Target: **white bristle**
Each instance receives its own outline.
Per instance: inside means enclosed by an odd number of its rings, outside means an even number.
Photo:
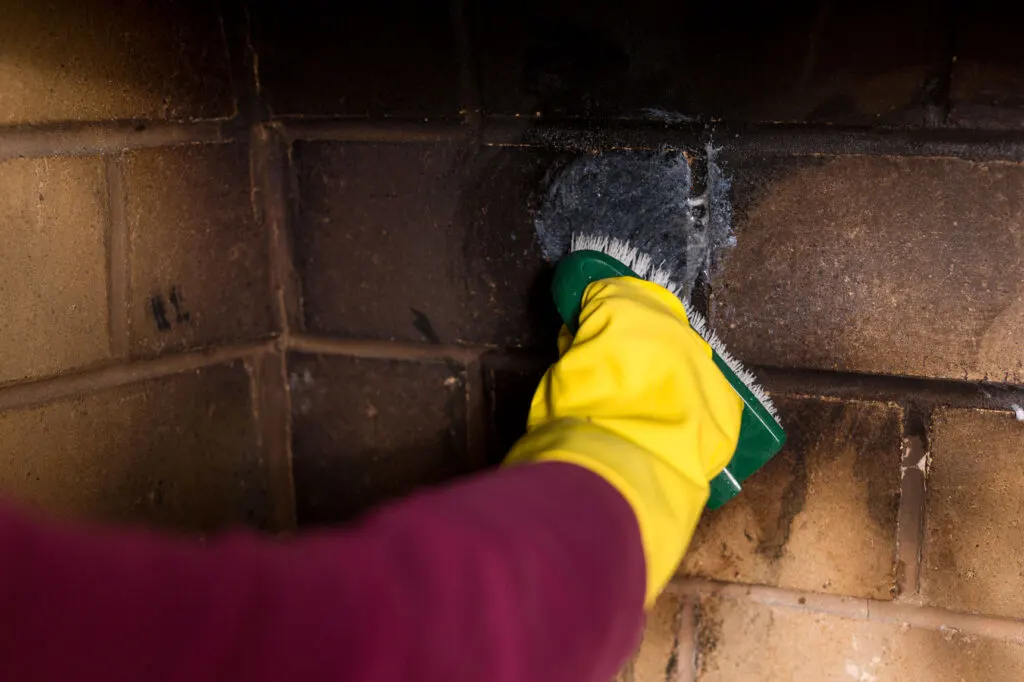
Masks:
[[[777,409],[767,392],[757,382],[757,377],[726,349],[725,345],[714,331],[710,330],[707,320],[686,301],[681,299],[687,314],[691,326],[708,344],[712,349],[747,387],[775,420],[779,421]]]
[[[779,418],[776,407],[764,388],[759,385],[754,374],[729,352],[722,341],[710,328],[706,319],[683,298],[681,285],[672,280],[668,271],[660,267],[654,266],[649,255],[630,245],[627,241],[605,236],[577,233],[572,236],[570,251],[590,250],[602,252],[624,264],[641,278],[663,286],[681,300],[690,323],[695,332],[705,340],[712,349],[747,387],[774,419],[778,422]]]

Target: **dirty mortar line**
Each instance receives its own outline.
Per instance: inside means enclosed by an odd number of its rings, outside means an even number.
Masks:
[[[285,381],[286,359],[282,352],[254,356],[246,359],[246,368],[250,377],[253,413],[266,463],[268,484],[275,529],[280,532],[294,531],[297,526],[297,515],[290,443],[291,433],[290,398]]]
[[[811,80],[818,64],[819,48],[829,16],[831,9],[831,0],[823,0],[818,6],[813,25],[806,41],[807,48],[795,89],[799,91],[807,87]]]
[[[466,16],[467,10],[465,0],[450,0],[450,7],[456,40],[459,63],[460,96],[463,119],[467,125],[478,130],[482,120],[481,111],[482,110],[479,84],[472,45],[471,33]]]
[[[959,30],[958,3],[946,2],[940,12],[941,19],[940,23],[942,37],[938,40],[925,81],[922,93],[922,102],[924,106],[924,126],[934,128],[947,125],[951,108],[951,89],[956,61],[957,37]]]
[[[471,139],[473,134],[472,127],[462,123],[443,122],[403,121],[372,122],[349,120],[311,119],[290,117],[284,117],[277,119],[289,141],[318,141],[400,143],[439,143]]]
[[[274,341],[252,343],[199,351],[100,367],[80,372],[0,387],[0,411],[31,406],[125,385],[231,362],[276,351]]]
[[[752,370],[759,378],[769,392],[797,396],[815,396],[903,403],[910,395],[923,407],[942,405],[954,407],[1002,410],[1010,410],[1012,404],[1024,401],[1024,387],[1010,384],[938,378],[863,374],[822,370],[807,370],[754,366]]]
[[[1024,622],[1008,618],[987,616],[950,611],[938,608],[872,600],[868,602],[869,620],[880,622],[900,624],[904,623],[916,627],[947,632],[952,631],[964,634],[1024,644]]]
[[[344,355],[359,358],[428,361],[439,361],[452,360],[466,364],[477,362],[483,354],[495,350],[489,347],[442,344],[428,344],[400,341],[389,341],[354,339],[339,339],[301,334],[292,334],[288,341],[288,349],[311,354]]]
[[[237,122],[240,128],[247,127],[269,120],[270,116],[269,108],[261,98],[259,72],[259,57],[252,39],[253,21],[248,5],[240,0],[228,0],[220,5],[220,27],[223,38],[224,56],[229,66]]]
[[[275,387],[279,389],[280,402],[279,406],[283,417],[278,423],[280,430],[278,434],[282,441],[282,446],[278,451],[279,455],[276,459],[278,491],[275,497],[275,505],[279,512],[281,520],[291,527],[298,527],[297,502],[294,472],[292,443],[293,425],[291,402],[291,394],[288,380],[287,355],[279,346],[277,353],[267,359],[268,363],[272,358],[275,362]]]
[[[120,153],[125,150],[191,144],[225,143],[234,141],[236,133],[233,123],[227,120],[213,120],[190,123],[117,121],[74,123],[30,127],[0,126],[0,160],[20,157],[67,156]]]
[[[104,158],[105,171],[108,199],[108,214],[109,218],[107,247],[108,265],[108,307],[111,353],[114,358],[126,358],[129,352],[129,324],[128,313],[130,304],[129,283],[130,273],[129,253],[130,227],[128,223],[126,206],[127,198],[124,186],[120,155],[111,155]]]
[[[262,101],[262,85],[260,77],[260,65],[259,54],[252,39],[252,18],[248,5],[243,8],[245,23],[244,39],[247,53],[251,56],[251,84],[253,91],[253,96]]]
[[[254,124],[250,131],[250,180],[252,209],[258,221],[265,226],[269,261],[269,291],[276,328],[279,334],[274,346],[275,352],[257,359],[259,363],[258,402],[254,401],[254,411],[267,459],[271,500],[278,530],[293,530],[298,524],[293,469],[291,398],[287,375],[287,347],[291,332],[300,317],[300,306],[288,229],[288,200],[290,185],[290,160],[289,147],[274,125]]]
[[[268,243],[270,288],[275,325],[282,338],[286,341],[292,329],[296,327],[300,316],[297,280],[288,228],[289,160],[284,141],[273,126],[255,125],[251,133],[250,156],[250,180],[252,208],[257,220],[262,222],[265,226]]]
[[[853,597],[802,592],[785,588],[727,583],[705,580],[677,579],[668,587],[676,593],[693,597],[710,596],[738,601],[747,601],[767,606],[817,613],[824,613],[852,619],[901,624],[924,629],[956,632],[1024,644],[1024,622],[1008,618],[961,613],[934,607]]]
[[[743,124],[714,123],[713,135],[723,145],[723,157],[728,160],[766,156],[874,156],[948,158],[1014,164],[1024,161],[1024,132],[961,130],[942,128],[871,130],[809,124]],[[552,123],[533,116],[489,116],[481,122],[479,131],[482,144],[498,147],[557,149],[571,151],[649,150],[670,148],[693,151],[701,148],[709,127],[702,124],[668,125],[646,121],[612,120],[586,124],[567,121]],[[448,121],[398,120],[371,122],[357,120],[285,116],[278,118],[290,140],[368,142],[405,142],[436,143],[473,137],[476,126]]]
[[[909,404],[904,411],[904,431],[902,439],[900,494],[897,522],[896,560],[897,572],[896,580],[897,600],[902,601],[915,598],[920,588],[920,574],[924,536],[927,462],[926,420],[923,416],[921,409],[914,404]]]
[[[685,595],[682,600],[682,607],[678,615],[675,632],[675,641],[674,654],[677,659],[674,674],[671,678],[666,674],[666,682],[696,682],[696,661],[697,649],[696,645],[697,629],[696,598],[691,595]]]
[[[464,368],[466,380],[464,389],[465,393],[466,417],[466,450],[469,459],[468,463],[472,471],[486,466],[487,450],[487,425],[488,417],[484,386],[484,366],[479,357],[465,363]]]
[[[507,117],[501,116],[491,116],[486,119],[481,129],[481,143],[487,146],[498,147],[548,149],[581,152],[624,150],[651,150],[674,149],[690,152],[704,148],[703,127],[695,125],[667,126],[662,123],[655,125],[644,122],[608,122],[604,124],[584,124],[569,122],[550,123],[532,116]]]
[[[706,580],[676,578],[669,587],[680,594],[698,599],[702,596],[712,596],[735,600],[744,600],[768,606],[776,606],[801,610],[827,613],[839,616],[858,619],[868,619],[868,599],[815,593],[805,593],[789,589],[765,586],[728,583]]]
[[[716,137],[723,142],[725,159],[752,157],[801,155],[806,156],[879,156],[941,158],[954,158],[979,161],[1019,163],[1024,160],[1024,134],[1018,131],[995,131],[961,130],[945,128],[925,128],[909,130],[863,129],[807,124],[735,124],[721,123],[716,126]]]

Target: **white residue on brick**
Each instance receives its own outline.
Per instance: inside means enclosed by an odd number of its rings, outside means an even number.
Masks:
[[[292,391],[297,391],[302,388],[311,386],[315,384],[315,380],[308,369],[304,369],[301,375],[294,372],[290,373],[289,378],[289,386]]]
[[[877,682],[877,676],[873,674],[870,670],[866,669],[868,666],[861,667],[852,661],[847,661],[845,665],[845,672],[850,678],[859,682]]]
[[[1011,404],[1010,406],[1017,420],[1024,422],[1024,407],[1017,404]]]
[[[677,112],[654,107],[650,107],[642,110],[642,118],[654,121],[662,122],[668,124],[690,123],[698,120],[698,117]]]
[[[304,415],[309,413],[312,409],[312,404],[309,388],[313,386],[316,382],[309,369],[304,369],[301,374],[294,372],[289,373],[289,387],[293,396],[293,405],[296,406],[299,413]]]
[[[906,473],[909,469],[917,469],[927,478],[928,455],[923,442],[918,438],[912,438],[908,437],[903,439],[903,450],[901,464],[901,479]],[[910,463],[909,461],[913,455],[918,455],[916,461]]]

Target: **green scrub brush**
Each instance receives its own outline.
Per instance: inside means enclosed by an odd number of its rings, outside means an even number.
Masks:
[[[578,234],[572,236],[569,253],[559,261],[554,273],[552,291],[556,307],[564,323],[574,332],[577,328],[584,290],[591,282],[612,277],[631,276],[654,282],[668,289],[683,302],[691,327],[711,346],[714,362],[744,403],[739,440],[736,451],[727,467],[711,482],[707,508],[716,509],[740,492],[742,482],[755,472],[780,450],[785,441],[785,435],[770,397],[757,383],[754,375],[728,352],[719,338],[709,329],[706,319],[690,307],[680,285],[672,280],[669,270],[654,266],[651,257],[625,241],[605,236]]]

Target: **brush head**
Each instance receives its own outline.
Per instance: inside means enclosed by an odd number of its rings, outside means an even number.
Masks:
[[[575,329],[579,313],[578,306],[587,283],[608,277],[621,276],[632,276],[658,284],[679,298],[685,309],[690,325],[708,344],[737,378],[744,383],[773,419],[778,420],[777,410],[767,392],[759,385],[755,376],[727,350],[724,343],[711,328],[704,316],[693,308],[687,297],[683,296],[681,286],[673,279],[669,270],[655,265],[650,255],[627,242],[619,239],[582,234],[572,235],[570,253],[591,254],[575,258],[576,265],[564,260],[559,265],[563,279],[555,287],[562,292],[566,301],[576,301],[576,310],[565,310],[562,302],[555,300],[561,316],[570,318],[569,327]],[[567,276],[576,279],[576,285],[570,285],[565,281]],[[580,267],[588,268],[588,272],[579,272]],[[574,275],[567,274],[574,269],[578,271]]]
[[[545,200],[534,218],[538,240],[547,259],[558,262],[551,287],[560,316],[570,329],[576,330],[584,290],[590,282],[610,277],[631,276],[653,281],[669,290],[683,302],[691,327],[711,345],[713,361],[744,403],[739,441],[731,463],[711,482],[708,508],[716,509],[738,493],[742,482],[780,450],[786,438],[771,400],[750,372],[726,350],[705,319],[689,305],[689,295],[698,277],[708,271],[720,249],[735,243],[730,224],[729,185],[717,162],[717,150],[709,144],[707,149],[705,190],[695,193],[689,161],[681,152],[612,152],[578,158],[561,170],[549,186]]]
[[[581,234],[594,239],[612,239],[642,246],[645,255],[679,285],[682,295],[688,295],[719,241],[708,230],[703,196],[694,197],[691,167],[681,152],[622,152],[579,157],[563,168],[550,184],[543,202],[535,217],[536,234],[545,257],[554,263],[571,251],[574,235]]]

